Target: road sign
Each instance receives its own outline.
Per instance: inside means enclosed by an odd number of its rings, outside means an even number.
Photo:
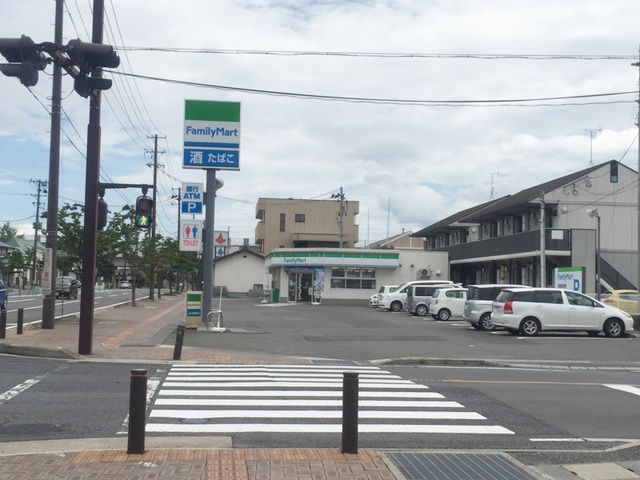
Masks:
[[[181,213],[188,214],[203,214],[204,183],[182,183]]]
[[[183,221],[181,225],[180,234],[180,241],[179,246],[180,251],[189,251],[202,252],[202,228],[203,222],[199,220],[190,220],[188,221]]]
[[[185,107],[183,168],[191,168],[225,170],[239,170],[240,130],[240,102],[226,102],[185,100]]]

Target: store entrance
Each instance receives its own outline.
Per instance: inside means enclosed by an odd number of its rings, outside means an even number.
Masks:
[[[288,300],[291,302],[311,302],[313,297],[313,273],[289,273],[289,281]]]

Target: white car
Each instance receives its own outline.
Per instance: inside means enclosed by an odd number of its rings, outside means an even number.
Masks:
[[[378,293],[371,295],[369,299],[369,306],[372,307],[377,307],[378,305]]]
[[[378,307],[387,310],[398,312],[405,308],[407,300],[407,294],[408,288],[412,285],[423,285],[446,284],[453,284],[453,281],[439,280],[419,280],[417,281],[405,282],[392,292],[387,294],[383,294],[379,299],[379,303]]]
[[[585,331],[591,336],[595,336],[602,332],[608,337],[620,337],[633,330],[633,317],[620,309],[608,306],[584,294],[555,288],[510,288],[502,290],[492,305],[491,322],[498,327],[502,327],[512,334],[521,334],[525,336],[533,336],[545,330],[560,331]]]
[[[467,292],[467,288],[438,288],[433,294],[429,306],[429,312],[433,318],[446,321],[452,317],[462,317],[464,310]]]

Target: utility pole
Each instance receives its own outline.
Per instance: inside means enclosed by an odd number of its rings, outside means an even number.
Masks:
[[[150,266],[150,286],[149,299],[154,301],[154,290],[156,282],[155,260],[156,248],[156,234],[157,190],[158,152],[158,134],[148,138],[154,138],[153,163],[148,165],[153,167],[153,207],[151,227],[151,234],[150,239],[152,252]],[[161,298],[160,287],[158,283],[158,298]]]
[[[638,191],[637,193],[638,197],[637,204],[638,202],[638,210],[636,214],[637,228],[637,240],[638,244],[637,257],[637,279],[636,290],[640,293],[640,62],[631,64],[633,66],[638,67],[639,74],[638,87],[638,113],[636,127],[637,125],[639,131],[638,142],[638,183],[637,187]],[[640,300],[637,303],[637,314],[640,315]],[[640,50],[639,52],[639,59],[640,57]]]
[[[33,253],[31,284],[32,290],[35,285],[36,281],[37,248],[39,234],[38,233],[41,229],[40,215],[41,195],[43,193],[47,193],[45,189],[47,182],[42,180],[31,180],[31,183],[37,185],[36,204],[36,213],[35,220],[33,224],[34,232]]]
[[[177,199],[178,206],[177,225],[178,225],[177,232],[177,240],[179,241],[180,237],[181,215],[181,201],[182,197],[181,192],[181,187],[176,188],[172,188],[173,191],[177,190],[179,192],[176,194],[172,195],[171,199]]]
[[[346,216],[345,199],[344,193],[342,187],[340,187],[339,193],[330,195],[332,199],[338,199],[340,204],[338,216],[339,238],[339,248],[343,248],[344,240],[344,217]]]
[[[545,288],[546,286],[546,240],[545,217],[545,206],[544,191],[542,191],[540,199],[540,287]]]

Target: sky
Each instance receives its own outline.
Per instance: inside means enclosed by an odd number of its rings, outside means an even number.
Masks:
[[[416,231],[461,210],[612,159],[638,170],[638,68],[630,65],[638,61],[640,2],[625,0],[352,0],[202,0],[168,1],[105,0],[104,42],[116,47],[122,65],[103,74],[114,86],[102,95],[101,182],[152,184],[154,136],[158,135],[158,233],[176,237],[179,209],[173,197],[183,182],[205,182],[206,171],[182,168],[185,99],[241,102],[240,170],[216,172],[225,185],[216,193],[215,230],[228,230],[233,243],[254,239],[257,198],[329,199],[342,188],[347,202],[359,201],[359,247],[407,231]],[[28,237],[34,234],[36,180],[48,180],[52,66],[47,67],[35,87],[25,88],[17,79],[0,75],[0,223],[9,223]],[[89,101],[74,92],[72,78],[64,76],[59,205],[84,202],[86,143]],[[0,1],[1,38],[29,36],[37,43],[54,40],[55,0]],[[75,38],[90,42],[93,0],[65,0],[64,44]],[[135,202],[139,189],[108,190],[105,198],[112,212]]]

